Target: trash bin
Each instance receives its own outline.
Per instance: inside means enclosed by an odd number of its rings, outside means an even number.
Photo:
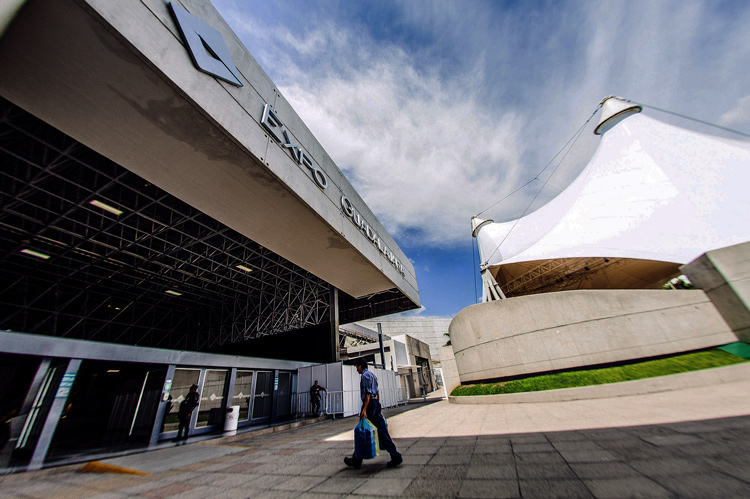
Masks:
[[[237,429],[238,424],[238,420],[240,405],[235,405],[227,408],[225,417],[224,426],[224,432],[226,433],[230,432],[235,434]]]

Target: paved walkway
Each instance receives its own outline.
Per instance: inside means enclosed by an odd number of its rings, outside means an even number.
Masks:
[[[351,452],[353,417],[262,436],[242,435],[167,448],[159,451],[109,460],[107,463],[152,473],[146,476],[81,473],[70,467],[0,477],[0,497],[76,498],[177,497],[181,499],[212,497],[464,497],[468,498],[595,497],[747,497],[750,490],[750,381],[664,393],[586,401],[483,406],[452,405],[445,402],[409,406],[387,411],[389,426],[404,457],[404,464],[396,469],[386,469],[387,454],[366,462],[360,470],[346,469],[341,459]]]

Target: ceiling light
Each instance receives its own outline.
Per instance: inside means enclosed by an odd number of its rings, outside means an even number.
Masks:
[[[123,211],[102,202],[98,200],[91,200],[90,204],[114,214],[118,216],[122,214],[124,212]]]
[[[21,252],[31,256],[46,260],[50,258],[50,256],[30,249],[22,249]]]
[[[177,296],[181,296],[183,294],[177,291],[171,290],[167,290],[166,293]]]
[[[112,370],[107,370],[107,373],[117,373],[121,371],[118,369],[110,369]]]
[[[252,272],[252,269],[243,265],[237,265],[236,267],[240,269],[241,270],[248,272]]]

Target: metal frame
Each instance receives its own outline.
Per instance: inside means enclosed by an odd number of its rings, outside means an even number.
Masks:
[[[183,202],[0,98],[0,150],[2,197],[0,212],[0,329],[128,344],[203,351],[228,344],[329,322],[330,286],[320,279]],[[118,215],[89,204],[94,199],[123,211]],[[20,253],[26,247],[51,256],[47,261]],[[251,273],[237,268],[237,264],[251,269]],[[178,291],[180,296],[166,294],[167,290]]]

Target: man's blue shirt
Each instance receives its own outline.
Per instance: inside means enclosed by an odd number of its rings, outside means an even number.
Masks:
[[[364,369],[361,374],[360,387],[360,393],[362,401],[364,402],[366,393],[370,393],[372,397],[376,396],[379,392],[377,378],[373,373],[366,369]]]

